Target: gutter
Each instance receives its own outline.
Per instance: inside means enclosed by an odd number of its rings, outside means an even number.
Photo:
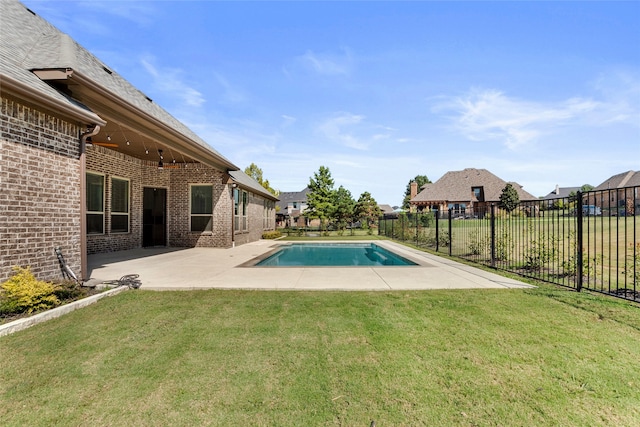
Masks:
[[[99,133],[100,129],[100,125],[96,125],[92,128],[90,128],[85,132],[80,135],[80,172],[80,243],[81,265],[81,270],[80,274],[83,281],[89,278],[88,266],[87,243],[86,228],[87,230],[86,219],[86,142],[88,138]]]
[[[106,126],[106,121],[93,112],[87,110],[64,101],[55,97],[33,89],[33,87],[5,74],[0,74],[1,88],[2,93],[8,93],[51,111],[69,116],[84,123],[93,123],[102,126]]]

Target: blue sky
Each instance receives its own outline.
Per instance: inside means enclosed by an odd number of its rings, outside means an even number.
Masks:
[[[23,3],[73,38],[189,127],[242,169],[255,162],[275,189],[300,192],[320,166],[328,166],[337,187],[343,185],[356,198],[368,190],[379,203],[400,205],[407,183],[417,175],[427,175],[433,182],[449,171],[471,167],[487,169],[507,181],[516,181],[535,196],[542,196],[559,186],[598,185],[612,175],[629,170],[640,170],[640,1],[617,2],[446,2],[424,1],[399,2],[139,1],[91,1],[27,0]]]

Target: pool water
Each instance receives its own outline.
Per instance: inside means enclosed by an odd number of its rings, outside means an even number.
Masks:
[[[306,243],[302,244],[293,244],[284,246],[272,255],[256,264],[256,266],[286,267],[307,266],[397,266],[418,265],[413,262],[375,244],[367,243],[358,244],[352,243],[345,244]]]

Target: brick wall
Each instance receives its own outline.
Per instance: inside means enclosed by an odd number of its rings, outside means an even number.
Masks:
[[[172,191],[169,197],[169,205],[175,207],[170,213],[169,238],[172,246],[187,247],[201,246],[206,247],[218,247],[227,248],[232,245],[232,199],[230,186],[224,182],[226,176],[223,172],[210,168],[200,167],[196,168],[176,169],[171,170],[171,187]],[[190,231],[190,184],[211,184],[213,193],[213,223],[211,232],[195,233]]]
[[[22,105],[14,100],[2,97],[0,108],[0,281],[6,280],[12,273],[12,265],[29,266],[37,278],[44,280],[62,279],[62,277],[54,250],[54,246],[60,246],[67,262],[73,271],[80,273],[80,201],[79,126]]]
[[[258,240],[262,237],[263,232],[266,230],[271,230],[275,229],[275,207],[271,208],[269,214],[269,220],[265,228],[264,213],[264,198],[248,191],[248,202],[247,223],[248,221],[247,231],[235,231],[235,243],[239,245]]]
[[[167,190],[167,245],[174,247],[231,247],[231,221],[232,205],[230,187],[222,182],[226,174],[218,170],[201,166],[196,167],[192,165],[184,168],[158,170],[156,162],[140,160],[103,147],[95,146],[87,148],[87,172],[94,172],[105,176],[105,234],[87,236],[87,249],[89,254],[109,252],[142,247],[143,188],[162,188]],[[214,205],[212,232],[194,233],[190,231],[190,184],[212,184]],[[111,181],[112,177],[130,179],[130,233],[110,233],[110,219]]]
[[[105,213],[104,224],[104,234],[93,234],[87,235],[87,250],[88,254],[102,253],[139,248],[142,244],[142,200],[143,170],[151,168],[148,166],[144,166],[141,160],[98,146],[88,146],[86,157],[86,173],[96,173],[104,176],[105,191],[104,204]],[[130,205],[129,233],[111,233],[111,191],[113,178],[129,179]],[[157,179],[159,187],[168,187],[168,180],[165,176],[165,180]]]

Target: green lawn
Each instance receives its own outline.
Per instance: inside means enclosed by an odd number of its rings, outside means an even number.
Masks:
[[[620,300],[544,286],[528,290],[471,290],[406,292],[338,292],[212,291],[180,292],[129,291],[81,310],[0,339],[0,423],[4,426],[290,426],[367,426],[375,419],[378,426],[640,426],[640,308]]]

